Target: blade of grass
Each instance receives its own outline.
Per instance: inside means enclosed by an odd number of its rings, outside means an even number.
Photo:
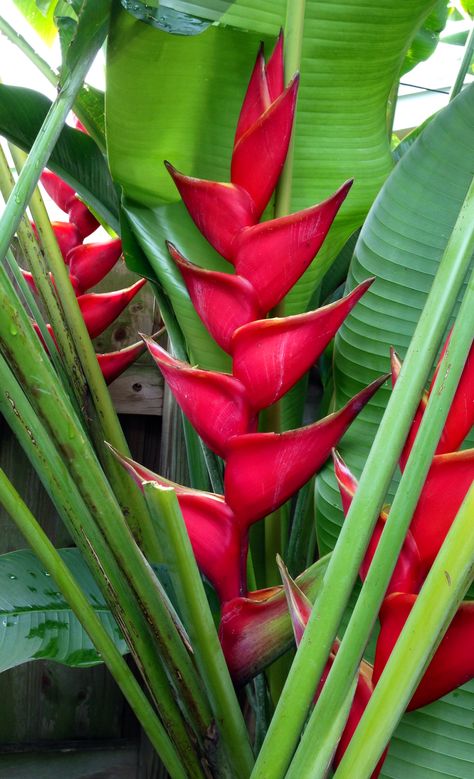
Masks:
[[[76,581],[52,544],[1,469],[0,470],[0,501],[39,559],[53,577],[60,591],[91,639],[162,760],[167,770],[173,779],[187,779],[187,774],[169,737],[147,698],[108,634]]]
[[[359,663],[370,635],[401,549],[433,457],[474,336],[474,271],[459,312],[418,432],[395,496],[384,530],[344,636],[332,667],[310,719],[287,776],[317,779],[325,775],[321,758],[321,751],[327,740],[331,737],[331,748],[335,749],[342,730],[329,736],[333,720],[346,693],[351,680],[357,672]]]
[[[368,776],[375,767],[400,718],[403,714],[422,675],[441,640],[468,588],[473,581],[474,535],[472,531],[472,519],[474,515],[474,485],[472,485],[463,503],[423,586],[364,713],[335,775],[336,779],[350,779],[355,776]]]
[[[411,342],[405,361],[404,380],[398,379],[373,444],[353,502],[332,555],[322,589],[314,607],[266,738],[254,769],[252,779],[276,779],[283,776],[291,759],[311,702],[312,696],[322,673],[357,576],[358,571],[392,477],[449,317],[467,271],[474,246],[474,181],[470,186],[437,272],[428,298]]]

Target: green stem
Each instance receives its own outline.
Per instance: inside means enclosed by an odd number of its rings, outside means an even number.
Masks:
[[[253,779],[276,779],[283,776],[290,761],[312,700],[314,691],[321,676],[356,579],[358,571],[389,486],[437,350],[468,268],[474,245],[474,183],[472,181],[441,261],[430,292],[414,334],[405,360],[403,381],[400,375],[389,402],[373,444],[355,496],[331,558],[321,592],[314,607],[253,773]]]
[[[167,770],[174,779],[186,779],[187,775],[175,749],[160,721],[144,693],[91,606],[75,579],[46,535],[5,475],[0,468],[0,502],[11,517],[41,562],[54,578],[56,584],[97,649],[162,760]]]
[[[214,623],[189,538],[174,490],[162,487],[153,482],[146,482],[144,488],[147,504],[167,547],[167,559],[174,589],[176,593],[185,625],[190,637],[197,665],[209,695],[212,710],[235,776],[244,779],[249,776],[254,762],[248,735],[215,628]]]
[[[367,643],[395,566],[422,489],[468,354],[471,347],[474,333],[474,276],[473,272],[434,386],[409,458],[401,479],[380,541],[367,576],[330,672],[310,719],[287,777],[321,779],[325,774],[322,751],[329,740],[328,748],[334,751],[343,728],[343,722],[339,732],[334,732],[333,721],[357,671],[360,660]]]
[[[7,38],[23,52],[26,56],[39,70],[52,85],[56,87],[59,79],[58,75],[50,66],[31,46],[4,18],[0,17],[0,32],[4,34]]]
[[[469,70],[474,54],[474,23],[469,32],[464,49],[462,61],[454,83],[449,94],[449,103],[453,100],[462,89],[464,84],[465,78]]]
[[[112,455],[104,442],[107,441],[120,451],[128,453],[128,446],[106,385],[74,291],[69,278],[67,266],[65,264],[39,190],[37,188],[31,196],[30,209],[38,231],[38,235],[54,279],[69,333],[80,361],[78,366],[76,358],[68,355],[66,363],[73,381],[77,384],[77,374],[84,373],[96,415],[89,427],[112,487],[119,500],[132,532],[149,560],[156,562],[160,561],[161,551],[140,491],[123,479],[123,470]],[[24,168],[26,155],[15,147],[11,147],[12,153],[15,163],[19,169]],[[81,407],[86,403],[85,387],[77,398]],[[58,335],[62,336],[64,341],[64,327],[61,325]]]
[[[180,712],[172,695],[169,681],[157,655],[157,648],[129,583],[120,570],[102,534],[97,527],[80,493],[67,465],[54,445],[39,418],[29,403],[4,358],[0,354],[0,411],[27,455],[73,539],[85,558],[124,633],[138,667],[157,706],[160,716],[182,757],[190,776],[201,777],[201,771],[194,752],[194,748],[183,722]]]
[[[420,592],[354,735],[335,775],[339,779],[350,779],[355,776],[370,776],[408,704],[432,656],[440,642],[473,578],[474,538],[472,531],[472,519],[474,515],[474,484],[467,495]]]

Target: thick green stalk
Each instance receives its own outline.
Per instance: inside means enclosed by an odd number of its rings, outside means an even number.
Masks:
[[[69,401],[62,390],[38,340],[17,300],[14,290],[4,270],[0,266],[0,343],[19,381],[25,389],[31,403],[66,460],[83,498],[109,544],[114,555],[134,590],[161,651],[164,664],[169,668],[179,692],[192,715],[198,732],[206,732],[210,719],[210,711],[191,661],[176,629],[162,595],[162,588],[135,542],[109,484],[73,410]]]
[[[4,34],[13,44],[17,46],[38,69],[53,86],[57,86],[58,82],[58,76],[55,72],[49,65],[32,47],[5,19],[0,16],[0,32]]]
[[[470,186],[442,259],[406,356],[403,375],[398,379],[373,444],[355,496],[331,558],[321,592],[316,602],[253,773],[253,779],[276,779],[283,776],[291,759],[310,706],[313,694],[322,673],[357,576],[358,572],[402,449],[452,309],[466,274],[474,246],[474,181]]]
[[[474,485],[472,485],[442,546],[388,661],[356,731],[335,775],[339,779],[351,779],[355,776],[370,776],[408,704],[432,656],[440,642],[473,578],[474,554],[474,535],[472,531],[472,519],[474,515]]]
[[[128,453],[128,446],[107,388],[73,288],[43,201],[37,188],[31,196],[30,208],[49,267],[54,277],[57,291],[69,332],[80,361],[67,359],[66,363],[73,381],[77,384],[77,373],[84,374],[96,414],[90,427],[101,461],[134,535],[149,560],[157,563],[160,559],[160,548],[142,497],[139,491],[125,480],[122,468],[111,454],[104,441],[108,441],[120,451]],[[11,146],[12,155],[19,170],[25,163],[25,154]],[[82,407],[86,401],[85,388],[77,398]],[[64,332],[64,328],[60,328],[59,335]]]
[[[472,23],[466,42],[464,49],[462,61],[454,83],[449,94],[449,102],[451,102],[459,93],[463,87],[466,75],[468,73],[474,54],[474,23]]]
[[[334,751],[343,728],[343,723],[339,732],[334,732],[333,721],[357,671],[360,660],[367,643],[404,541],[407,531],[434,454],[474,336],[474,276],[473,272],[445,354],[416,438],[400,482],[379,544],[335,660],[310,719],[287,776],[297,778],[310,777],[314,779],[326,776],[322,757],[324,748],[329,739],[329,748]]]
[[[0,470],[0,502],[11,517],[41,562],[54,578],[56,584],[94,644],[124,695],[173,779],[187,779],[187,774],[169,737],[147,698],[90,604],[73,576],[50,541],[1,469]]]
[[[129,583],[119,568],[110,549],[79,492],[67,464],[51,440],[42,423],[25,396],[4,358],[0,354],[0,411],[27,455],[73,539],[85,558],[124,633],[138,667],[157,706],[161,719],[175,744],[191,777],[201,777],[201,770],[194,752],[194,747],[172,694],[170,684],[159,658],[156,645],[149,631],[148,625]]]
[[[154,482],[146,482],[143,487],[150,512],[156,523],[167,550],[167,561],[174,589],[176,593],[184,623],[190,637],[198,669],[207,689],[214,717],[234,775],[240,779],[244,779],[250,775],[254,760],[246,728],[224,657],[189,538],[174,490],[162,487]],[[219,734],[216,740],[219,746]]]

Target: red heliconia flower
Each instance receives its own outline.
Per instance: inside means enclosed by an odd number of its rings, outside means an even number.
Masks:
[[[457,450],[474,424],[474,344],[471,348],[455,394],[435,454],[443,454]],[[404,449],[400,458],[400,467],[404,468],[420,425],[423,415],[439,369],[439,365],[449,342],[450,335],[443,348],[430,388],[429,392],[424,392],[412,424]],[[392,385],[396,384],[401,368],[401,360],[392,348],[391,355]]]
[[[263,43],[261,44],[246,92],[237,124],[234,143],[235,145],[247,131],[281,94],[284,90],[283,32],[280,32],[277,42],[267,64],[265,63]]]
[[[146,344],[153,358],[160,369],[183,412],[208,446],[219,455],[226,457],[229,440],[239,434],[255,429],[257,420],[250,407],[246,390],[238,380],[227,374],[198,369],[173,357],[151,339],[145,338]]]
[[[68,253],[67,258],[71,280],[74,280],[75,289],[84,292],[95,286],[112,270],[122,253],[122,244],[119,238],[103,243],[89,243],[76,246]]]
[[[74,189],[55,174],[50,171],[46,170],[41,174],[41,182],[49,195],[62,211],[68,214],[70,222],[75,225],[83,240],[98,228],[99,223],[83,202],[78,198]]]
[[[339,765],[369,701],[373,692],[372,673],[372,667],[362,660],[358,674],[354,696],[347,721],[334,756],[333,763],[335,768]],[[311,613],[312,605],[296,583],[290,576],[282,561],[278,557],[278,562],[284,586],[287,603],[292,622],[296,645],[298,646],[303,636],[305,628]],[[338,650],[339,642],[335,641],[315,695],[316,702],[326,681]],[[386,754],[386,749],[370,778],[375,779],[379,776]]]
[[[82,238],[76,226],[67,222],[52,222],[51,224],[61,253],[66,264],[67,264],[67,255],[74,247],[82,243]],[[38,235],[36,225],[32,223],[33,231],[38,239]]]
[[[345,432],[353,420],[387,378],[382,376],[356,395],[340,410],[311,425],[282,433],[255,433],[235,436],[229,440],[227,448],[227,465],[225,473],[225,493],[226,499],[241,523],[246,526],[272,512],[306,483],[323,464],[330,454],[332,449]]]
[[[474,675],[474,601],[461,603],[447,631],[429,664],[408,706],[408,710],[413,710],[429,704],[470,680]],[[384,601],[379,615],[381,628],[377,643],[374,666],[373,681],[377,683],[417,598],[415,594],[393,593]]]
[[[239,233],[234,242],[234,261],[237,273],[250,281],[256,291],[261,309],[266,313],[279,303],[309,266],[321,246],[338,211],[349,191],[353,181],[348,181],[333,195],[325,201],[302,211],[246,228]],[[250,164],[252,170],[256,165]]]
[[[374,281],[373,277],[359,285],[350,294],[334,303],[311,312],[283,318],[261,319],[242,326],[234,333],[231,343],[231,350],[233,357],[233,373],[247,388],[252,405],[256,410],[260,410],[279,400],[318,359],[348,314]]]
[[[417,544],[410,530],[406,537],[395,568],[386,592],[387,596],[392,592],[402,592],[417,593],[421,587],[425,572],[422,569],[420,554]],[[347,514],[358,485],[357,481],[341,457],[334,450],[333,454],[335,474],[340,492],[344,513]],[[380,515],[375,527],[359,572],[361,580],[365,580],[389,514],[384,509]]]
[[[133,285],[125,289],[104,293],[90,293],[82,295],[77,298],[87,329],[91,338],[95,338],[107,328],[120,314],[145,284],[147,279],[141,279]]]
[[[243,325],[260,318],[263,314],[259,306],[257,296],[251,284],[245,279],[236,275],[202,269],[186,260],[172,244],[168,243],[168,248],[171,256],[181,273],[196,311],[212,336],[221,347],[229,354],[232,350],[232,337],[236,329]]]
[[[122,349],[115,351],[96,355],[104,378],[107,384],[110,384],[138,359],[144,352],[146,347],[143,341],[139,341]]]
[[[247,539],[243,537],[231,510],[222,496],[181,486],[156,474],[110,447],[116,457],[140,487],[146,482],[153,481],[161,485],[175,489],[197,563],[201,570],[214,587],[223,602],[232,599],[242,594],[247,550]]]

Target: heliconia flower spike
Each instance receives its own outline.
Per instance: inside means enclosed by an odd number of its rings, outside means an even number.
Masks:
[[[215,340],[226,352],[231,353],[231,342],[234,331],[241,326],[262,316],[254,289],[248,281],[239,276],[218,272],[203,269],[187,261],[177,250],[173,245],[168,243],[168,247],[171,257],[177,265],[182,275],[191,299],[196,310],[206,327]]]
[[[284,71],[283,48],[284,41],[283,30],[280,30],[278,38],[272,53],[265,68],[267,83],[271,101],[273,102],[284,90]]]
[[[67,262],[67,256],[71,249],[82,243],[82,237],[75,225],[68,222],[52,222],[51,224],[62,255],[66,264]],[[33,231],[38,239],[38,233],[35,225],[32,224]]]
[[[106,293],[90,293],[82,295],[77,298],[87,329],[91,338],[95,338],[106,329],[131,301],[145,284],[147,279],[141,279],[128,288]]]
[[[282,433],[257,433],[235,436],[228,442],[225,478],[225,495],[227,501],[242,524],[247,526],[270,513],[282,504],[311,478],[327,459],[332,449],[343,435],[353,420],[387,378],[383,375],[355,396],[340,410],[311,425]]]
[[[421,588],[423,577],[420,554],[418,547],[412,533],[408,531],[394,571],[387,589],[386,594],[393,592],[402,592],[417,593]],[[334,468],[342,502],[344,514],[346,515],[349,509],[358,484],[357,480],[353,475],[343,460],[337,452],[333,451]],[[363,561],[359,571],[361,580],[364,581],[366,577],[376,550],[388,516],[386,512],[382,511],[376,524]]]
[[[96,355],[104,378],[107,384],[111,383],[138,359],[144,352],[146,348],[143,341],[140,341],[120,350]]]
[[[348,314],[373,282],[373,278],[362,283],[347,296],[336,302],[311,312],[283,318],[262,319],[240,327],[234,334],[231,344],[231,352],[233,356],[233,374],[247,387],[253,408],[260,410],[279,400],[312,366],[326,347]]]
[[[112,269],[118,260],[122,252],[122,244],[119,238],[103,243],[92,243],[82,244],[73,248],[67,256],[67,260],[70,276],[76,279],[77,285],[82,293],[99,283]]]
[[[339,188],[336,193],[325,201],[302,211],[262,223],[242,230],[235,240],[235,265],[237,273],[250,281],[257,293],[261,308],[265,313],[278,304],[310,265],[322,244],[338,211],[349,191],[353,181],[348,181]]]
[[[409,711],[425,706],[450,692],[471,679],[474,675],[474,600],[461,603],[448,629],[425,672],[408,706]],[[379,616],[381,628],[377,642],[374,666],[373,680],[376,685],[416,600],[416,595],[394,593],[384,600]]]
[[[44,170],[40,177],[40,180],[44,188],[50,197],[63,212],[67,213],[76,196],[75,190],[58,176],[54,173],[48,170]]]
[[[334,758],[334,768],[340,762],[373,692],[372,675],[372,668],[364,661],[361,665],[361,670],[358,674],[356,689],[346,725],[340,739]],[[311,611],[311,604],[290,575],[279,557],[278,564],[284,587],[288,608],[292,622],[296,645],[298,646],[303,636]],[[319,685],[315,693],[315,700],[319,697],[335,658],[339,643],[336,639],[334,644]],[[385,752],[371,776],[371,779],[378,777],[385,757]]]
[[[285,90],[239,139],[234,147],[231,166],[231,180],[233,184],[243,187],[250,195],[255,205],[257,218],[261,216],[269,200],[279,178],[287,153],[293,125],[299,79],[298,74]]]
[[[197,563],[199,567],[215,588],[221,600],[225,601],[238,597],[242,592],[245,580],[242,575],[242,566],[246,561],[247,542],[242,536],[229,507],[221,496],[206,492],[184,487],[160,476],[131,459],[121,454],[109,445],[115,456],[140,487],[147,481],[154,481],[163,486],[175,489]]]
[[[231,262],[233,257],[233,242],[237,234],[242,228],[255,224],[258,218],[253,201],[247,191],[241,187],[229,183],[209,181],[180,174],[169,162],[164,163],[172,178],[190,215],[200,231],[213,247],[226,259]]]
[[[419,550],[421,561],[426,573],[431,566],[474,479],[474,448],[463,451],[440,455],[434,457],[410,525],[410,530]]]
[[[151,339],[145,338],[145,342],[154,360],[162,372],[177,402],[195,429],[209,447],[220,456],[226,457],[229,440],[233,437],[254,429],[256,425],[256,418],[250,408],[245,387],[231,375],[194,368],[188,364],[173,357]]]

